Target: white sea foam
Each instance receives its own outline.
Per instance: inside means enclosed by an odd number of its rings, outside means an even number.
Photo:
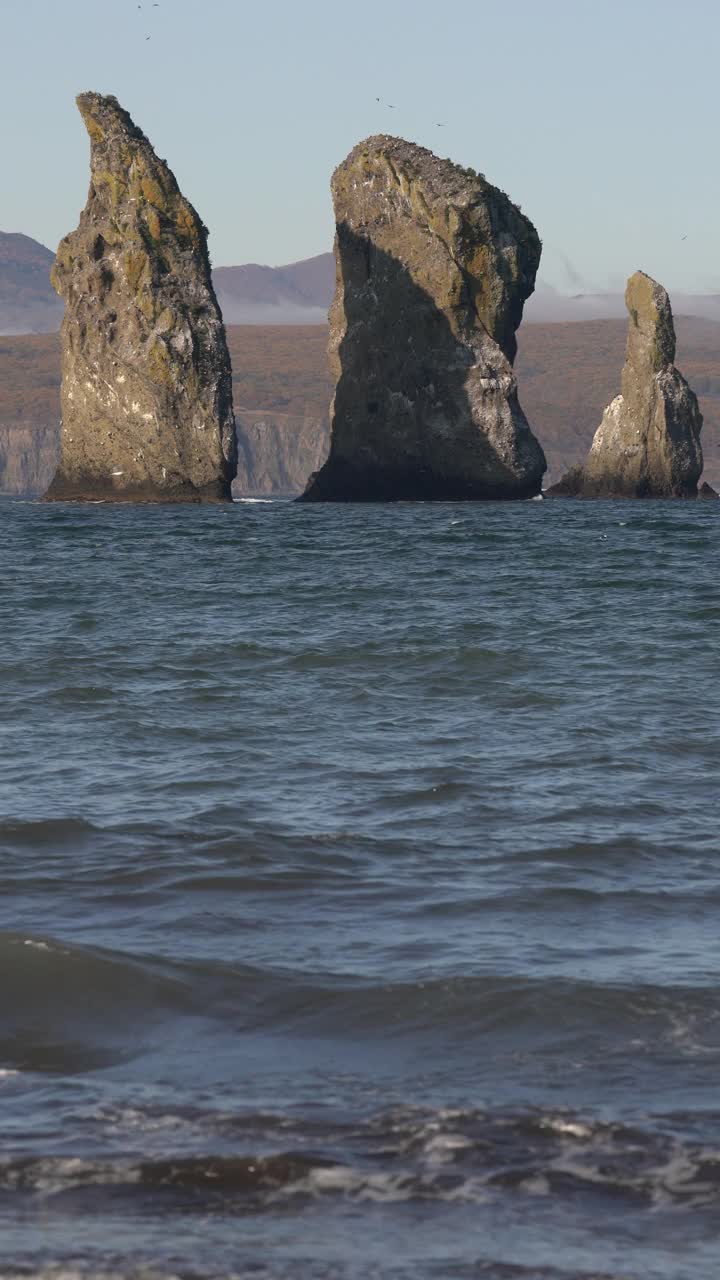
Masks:
[[[525,1179],[518,1185],[522,1190],[529,1194],[539,1196],[546,1196],[550,1194],[550,1185],[547,1178],[542,1174],[536,1174]]]
[[[149,1133],[171,1129],[194,1128],[185,1118],[172,1112],[153,1114],[132,1107],[128,1107],[100,1114],[109,1132],[117,1133],[129,1130],[138,1130]]]
[[[356,1201],[367,1201],[386,1204],[404,1202],[424,1198],[447,1202],[476,1203],[487,1199],[489,1194],[483,1178],[476,1176],[464,1178],[449,1186],[437,1181],[435,1175],[420,1173],[406,1169],[394,1172],[370,1172],[339,1165],[311,1170],[305,1177],[274,1194],[273,1199],[284,1198],[288,1193],[318,1196],[330,1194],[341,1195]]]
[[[39,1159],[32,1164],[32,1190],[50,1196],[70,1189],[92,1185],[122,1185],[139,1183],[141,1179],[141,1170],[139,1165],[130,1162],[88,1161],[79,1157]],[[2,1169],[2,1182],[4,1187],[12,1190],[24,1184],[27,1178],[27,1171],[23,1166]]]
[[[294,1192],[303,1192],[313,1195],[321,1195],[331,1193],[338,1193],[357,1199],[388,1203],[412,1200],[416,1193],[416,1187],[406,1173],[365,1173],[342,1166],[336,1166],[327,1168],[312,1170],[305,1178],[291,1187]]]
[[[461,1134],[449,1132],[450,1133],[438,1133],[429,1139],[425,1147],[425,1153],[430,1160],[438,1163],[452,1160],[456,1152],[472,1147],[473,1143],[470,1139]]]
[[[29,1271],[0,1270],[0,1280],[181,1280],[176,1273],[161,1272],[150,1267],[133,1267],[131,1271],[124,1272],[116,1270],[99,1270],[94,1267],[87,1267],[82,1264],[66,1263],[49,1263],[35,1270]],[[256,1280],[262,1280],[261,1274]]]
[[[543,1117],[542,1123],[542,1127],[548,1129],[557,1134],[581,1139],[590,1138],[592,1135],[592,1127],[563,1117],[553,1116]]]

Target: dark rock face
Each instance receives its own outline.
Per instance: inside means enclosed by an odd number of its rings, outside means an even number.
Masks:
[[[708,482],[704,482],[698,489],[698,498],[702,500],[720,500],[720,495]]]
[[[695,497],[703,463],[700,435],[703,420],[696,397],[674,365],[675,337],[671,305],[665,289],[643,272],[636,272],[628,281],[625,299],[630,318],[625,364],[622,371],[621,392],[606,408],[601,424],[596,433],[585,465],[573,469],[547,492],[552,496],[603,497]]]
[[[336,219],[336,292],[330,315],[330,358],[337,385],[331,413],[332,433],[329,460],[309,482],[303,501],[360,501],[365,500],[523,498],[537,495],[547,463],[519,405],[512,365],[524,302],[533,290],[542,247],[534,227],[512,202],[483,178],[400,139],[379,136],[359,144],[333,175],[332,188]]]
[[[88,200],[77,229],[61,242],[53,269],[52,282],[67,304],[62,327],[63,366],[61,455],[58,469],[45,497],[49,500],[88,500],[190,502],[229,500],[237,460],[230,363],[223,324],[211,281],[206,229],[178,187],[172,172],[114,98],[87,93],[76,99],[91,140],[91,180]]]

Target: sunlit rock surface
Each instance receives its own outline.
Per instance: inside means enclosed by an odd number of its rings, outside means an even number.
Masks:
[[[607,407],[584,466],[575,467],[548,491],[551,495],[589,497],[695,497],[703,463],[700,435],[703,420],[695,395],[674,365],[676,343],[671,304],[664,288],[640,270],[628,279],[625,299],[630,318],[625,363],[622,371],[621,392]]]
[[[76,100],[91,140],[91,184],[78,228],[61,242],[51,277],[66,304],[62,330],[63,365],[61,450],[59,467],[45,497],[51,500],[184,501],[228,501],[237,459],[230,364],[223,323],[211,281],[206,230],[191,204],[182,196],[174,176],[115,98],[86,92]]]

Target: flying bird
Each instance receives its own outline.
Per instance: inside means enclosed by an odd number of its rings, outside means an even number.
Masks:
[[[436,122],[436,127],[445,127],[445,122]]]
[[[687,239],[687,235],[685,235],[681,237],[682,242],[683,241]]]

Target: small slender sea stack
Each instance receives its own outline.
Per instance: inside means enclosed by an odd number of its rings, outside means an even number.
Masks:
[[[513,364],[524,303],[533,290],[542,247],[535,228],[506,195],[475,174],[401,139],[378,135],[359,144],[333,174],[332,189],[336,219],[336,292],[330,315],[330,359],[337,383],[331,414],[332,434],[329,459],[311,479],[301,501],[360,501],[414,499],[504,499],[537,495],[547,463],[519,405]]]
[[[91,180],[88,199],[77,229],[60,243],[51,279],[66,305],[62,329],[63,368],[61,454],[58,468],[45,500],[96,500],[154,502],[216,502],[230,499],[237,458],[230,363],[222,318],[212,285],[206,230],[195,210],[182,195],[172,173],[115,98],[86,92],[76,100],[91,140]]]
[[[547,492],[552,496],[658,498],[667,497],[695,497],[703,463],[700,435],[703,420],[695,395],[674,365],[676,343],[671,305],[665,288],[640,270],[628,279],[625,300],[630,317],[625,364],[622,371],[621,392],[607,407],[584,466],[574,468]]]

